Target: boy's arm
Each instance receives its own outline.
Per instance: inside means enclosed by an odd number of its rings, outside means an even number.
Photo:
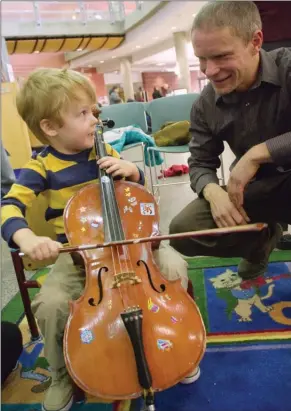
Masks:
[[[47,189],[46,173],[41,163],[37,160],[31,160],[21,171],[19,178],[15,184],[13,184],[9,192],[1,201],[2,236],[10,247],[15,247],[15,244],[20,246],[14,242],[14,234],[19,230],[25,229],[30,231],[25,216],[26,208],[31,206],[32,203],[38,195],[40,193]]]

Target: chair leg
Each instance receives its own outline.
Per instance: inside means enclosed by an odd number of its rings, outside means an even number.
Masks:
[[[11,254],[14,267],[19,288],[24,308],[25,315],[26,315],[31,335],[31,340],[36,340],[40,338],[40,336],[35,318],[32,311],[30,298],[26,284],[26,280],[25,276],[23,263],[21,257],[19,257],[17,249],[16,251],[11,251]]]

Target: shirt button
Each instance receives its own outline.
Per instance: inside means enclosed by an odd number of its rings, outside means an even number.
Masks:
[[[246,107],[250,105],[249,101],[248,103],[244,104],[246,105]]]

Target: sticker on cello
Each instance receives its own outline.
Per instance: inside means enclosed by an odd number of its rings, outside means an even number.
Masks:
[[[149,298],[148,301],[148,310],[150,310],[152,312],[157,313],[159,310],[160,309],[158,305],[154,304],[151,298]]]
[[[94,339],[93,332],[91,330],[87,329],[82,329],[80,333],[80,336],[82,343],[86,344],[90,344]]]
[[[155,208],[154,203],[140,203],[140,208],[142,216],[143,215],[155,215]]]
[[[173,348],[173,344],[170,340],[158,339],[157,342],[158,349],[162,351],[169,351]]]

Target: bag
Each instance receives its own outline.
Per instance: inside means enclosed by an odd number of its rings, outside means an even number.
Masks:
[[[173,122],[168,122],[163,125],[159,131],[153,134],[155,141],[156,145],[161,147],[164,146],[174,146],[185,145],[189,143],[191,138],[191,134],[189,131],[190,125],[189,121],[185,121]]]

